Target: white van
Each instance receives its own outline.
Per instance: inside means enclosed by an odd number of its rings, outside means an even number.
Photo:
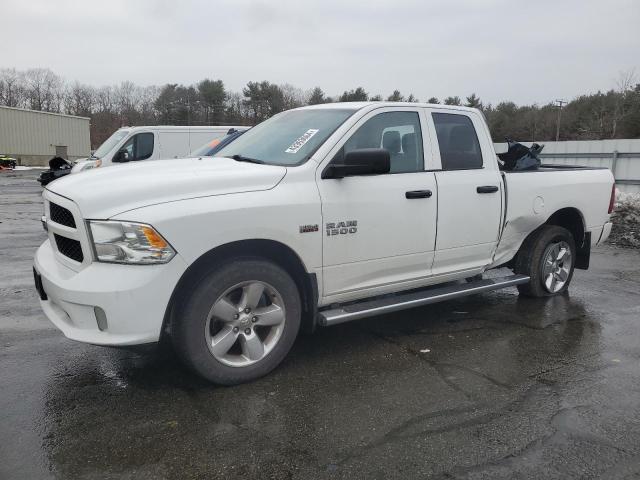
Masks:
[[[182,158],[188,156],[190,152],[217,138],[222,138],[230,129],[243,127],[225,126],[139,126],[135,127],[124,127],[117,130],[87,159],[76,163],[73,168],[71,174],[94,168],[111,166],[115,164],[132,161]]]

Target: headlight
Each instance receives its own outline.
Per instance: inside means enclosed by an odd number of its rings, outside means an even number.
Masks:
[[[151,226],[138,223],[114,221],[88,221],[92,237],[95,257],[97,261],[113,263],[134,264],[151,264],[166,263],[174,257],[175,251],[161,235]]]

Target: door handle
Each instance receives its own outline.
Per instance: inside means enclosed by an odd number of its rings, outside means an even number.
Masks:
[[[476,192],[480,194],[487,193],[493,193],[498,191],[500,187],[496,186],[478,186],[476,190],[478,191]]]
[[[415,191],[409,191],[405,193],[405,197],[408,199],[429,198],[433,195],[431,190],[417,190]]]

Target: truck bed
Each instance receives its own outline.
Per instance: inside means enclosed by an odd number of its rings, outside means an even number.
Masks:
[[[543,165],[536,170],[503,171],[506,200],[506,211],[504,215],[504,224],[500,242],[494,258],[497,265],[507,261],[513,257],[527,235],[545,222],[553,213],[566,208],[574,209],[581,213],[583,219],[585,232],[600,229],[608,220],[608,207],[614,179],[608,168],[556,165]],[[553,171],[555,175],[522,175],[528,173],[548,173]]]

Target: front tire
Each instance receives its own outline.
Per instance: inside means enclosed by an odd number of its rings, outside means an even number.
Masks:
[[[260,258],[238,258],[210,271],[195,285],[172,324],[172,340],[177,353],[187,366],[206,379],[216,384],[231,385],[251,381],[267,374],[279,365],[291,348],[299,331],[301,320],[301,302],[297,286],[289,274],[275,263]]]
[[[525,241],[521,247],[516,259],[514,273],[528,275],[531,279],[528,284],[518,285],[519,294],[532,297],[543,297],[563,294],[568,288],[573,276],[576,254],[575,240],[569,231],[562,227],[547,225],[541,227],[529,237]]]

